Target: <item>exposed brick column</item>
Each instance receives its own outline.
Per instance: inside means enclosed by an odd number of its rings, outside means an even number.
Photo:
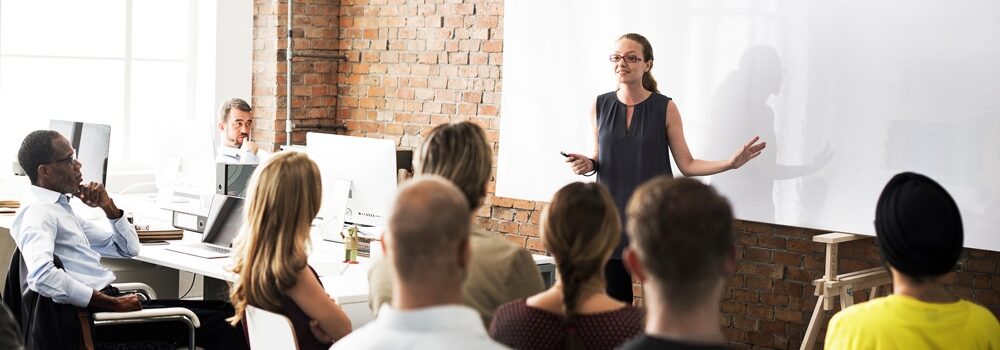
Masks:
[[[264,148],[275,150],[286,142],[285,124],[287,99],[286,88],[287,71],[285,57],[287,29],[287,1],[269,0],[255,0],[253,82],[253,100],[256,125],[255,132],[259,131]],[[293,144],[304,144],[306,131],[331,132],[336,122],[335,114],[337,90],[336,80],[337,60],[300,57],[293,62],[292,86]],[[337,20],[338,2],[321,0],[293,1],[294,20],[293,25],[293,48],[297,54],[332,50],[336,48],[338,32]]]
[[[499,134],[500,84],[502,57],[502,1],[438,1],[434,3],[394,0],[378,1],[341,1],[339,47],[348,54],[348,61],[338,66],[338,119],[345,122],[352,135],[389,139],[394,140],[400,149],[412,149],[416,147],[422,134],[435,125],[449,121],[471,120],[484,128],[495,151]],[[538,235],[539,203],[527,201],[493,197],[495,182],[490,181],[487,201],[478,214],[477,220],[481,225],[515,243],[540,252],[544,250]]]

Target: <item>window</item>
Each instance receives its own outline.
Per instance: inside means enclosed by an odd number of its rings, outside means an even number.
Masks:
[[[95,2],[62,0],[27,1],[0,0],[0,126],[0,171],[7,172],[25,135],[33,130],[47,128],[50,118],[108,124],[112,127],[110,170],[153,169],[167,137],[161,130],[175,130],[178,123],[194,124],[196,113],[200,121],[210,118],[211,111],[195,113],[196,32],[198,6],[194,0],[107,0]]]

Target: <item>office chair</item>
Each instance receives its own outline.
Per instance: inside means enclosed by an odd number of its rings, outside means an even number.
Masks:
[[[55,338],[57,343],[61,341],[66,332],[74,333],[78,328],[80,348],[94,349],[93,333],[90,329],[90,322],[85,318],[87,310],[64,304],[58,304],[34,291],[22,289],[27,271],[22,270],[25,265],[19,249],[15,249],[8,272],[7,283],[4,291],[3,300],[13,312],[17,321],[21,327],[26,348],[32,348],[36,342],[48,342]],[[90,317],[95,327],[114,325],[156,322],[183,322],[189,327],[189,349],[195,350],[195,329],[200,328],[200,320],[193,312],[185,308],[174,307],[125,312],[95,312]],[[123,292],[137,292],[141,299],[150,300],[156,298],[155,290],[143,283],[122,283],[111,285]],[[62,268],[62,263],[58,257],[54,255],[54,263],[57,268]]]
[[[265,310],[247,304],[245,312],[246,319],[247,333],[249,340],[250,349],[297,349],[299,348],[291,321],[285,316]]]

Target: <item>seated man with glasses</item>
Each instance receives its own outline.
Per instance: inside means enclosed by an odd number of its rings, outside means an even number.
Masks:
[[[100,183],[82,184],[81,163],[74,158],[75,151],[68,140],[57,132],[49,130],[39,130],[31,133],[24,139],[18,152],[18,161],[32,183],[30,190],[31,197],[15,217],[10,232],[22,256],[24,277],[21,288],[23,292],[29,289],[57,304],[68,304],[94,312],[107,311],[122,312],[139,310],[143,308],[178,307],[188,308],[200,318],[201,327],[195,332],[198,345],[208,349],[219,348],[231,349],[247,348],[242,329],[229,326],[224,319],[234,314],[232,306],[222,301],[184,301],[156,300],[141,302],[135,294],[122,294],[109,284],[116,278],[114,273],[101,265],[101,257],[133,257],[139,254],[140,243],[135,230]],[[107,342],[157,340],[187,343],[187,326],[168,322],[101,327],[96,330],[96,339]],[[77,197],[88,206],[102,209],[110,224],[103,226],[76,216],[70,204],[71,197]],[[62,330],[52,329],[54,335]],[[57,260],[63,264],[57,268]]]
[[[260,158],[258,145],[252,141],[252,131],[254,124],[251,107],[245,100],[234,98],[223,103],[219,108],[218,123],[218,128],[221,133],[220,142],[216,155],[216,163],[260,164]]]

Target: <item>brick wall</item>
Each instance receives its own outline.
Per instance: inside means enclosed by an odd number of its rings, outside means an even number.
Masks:
[[[817,300],[811,282],[824,274],[825,246],[811,241],[814,235],[827,233],[820,231],[752,222],[737,221],[735,227],[737,238],[737,273],[731,279],[722,304],[722,322],[724,334],[735,348],[763,347],[768,348],[799,348]],[[964,249],[961,259],[959,271],[947,274],[946,281],[948,288],[954,295],[974,301],[991,309],[994,315],[1000,316],[1000,253],[974,249]],[[881,266],[879,252],[874,239],[865,239],[841,244],[839,250],[840,273]],[[868,299],[868,290],[854,292],[855,302],[861,302]],[[827,321],[837,309],[825,313]],[[825,333],[819,333],[821,342]]]
[[[336,101],[321,100],[328,103],[305,104],[306,114],[320,127],[345,122],[351,135],[391,139],[402,149],[414,149],[423,133],[438,123],[469,119],[485,128],[495,151],[498,142],[501,84],[503,3],[499,1],[453,0],[406,1],[402,0],[344,0],[311,3],[319,12],[306,11],[296,2],[295,13],[310,19],[318,15],[331,21],[310,21],[301,25],[314,26],[312,45],[327,47],[333,45],[348,55],[348,61],[308,71],[297,67],[293,78],[309,98],[336,96]],[[812,236],[823,232],[758,223],[736,221],[738,271],[724,294],[722,325],[728,340],[737,348],[798,348],[816,301],[810,281],[823,275],[823,245],[810,241]],[[255,15],[254,101],[261,128],[272,126],[273,140],[283,141],[284,62],[275,58],[285,42],[276,35],[284,32],[284,3],[257,0]],[[480,225],[514,243],[539,252],[544,250],[538,235],[539,213],[545,203],[493,197],[494,181],[490,182],[488,199],[476,218]],[[953,293],[985,305],[1000,316],[1000,253],[968,249],[963,254],[963,270],[948,277]],[[842,271],[878,266],[880,260],[872,239],[844,244],[840,250]],[[641,295],[641,287],[636,285],[636,296]],[[295,142],[303,141],[297,132]],[[862,291],[855,296],[862,301]]]
[[[252,103],[255,117],[254,138],[265,149],[275,150],[286,142],[285,124],[287,96],[286,91],[287,68],[285,57],[287,45],[287,3],[273,0],[254,0],[253,72]],[[336,71],[338,64],[337,60],[299,57],[293,63],[292,118],[294,123],[292,139],[294,144],[304,144],[306,131],[329,131],[338,122],[335,118],[338,92]],[[320,54],[336,49],[339,34],[338,13],[339,5],[334,1],[316,0],[294,1],[293,46],[295,54]]]

